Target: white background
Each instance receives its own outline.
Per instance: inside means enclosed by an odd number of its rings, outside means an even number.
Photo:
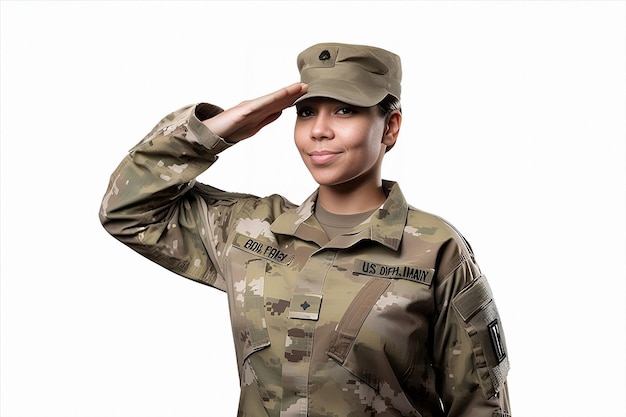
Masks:
[[[191,102],[208,101],[227,107],[299,80],[294,57],[303,49],[322,40],[371,44],[392,50],[403,58],[403,128],[398,145],[386,157],[384,177],[398,180],[411,204],[449,219],[469,239],[492,286],[504,323],[512,366],[509,382],[515,417],[625,416],[625,271],[626,3],[622,1],[306,2],[1,2],[1,358],[0,413],[2,417],[235,416],[238,396],[238,383],[225,294],[179,277],[147,261],[111,238],[101,227],[96,214],[110,174],[128,150],[165,114]],[[276,191],[299,203],[315,189],[292,144],[293,110],[255,138],[225,152],[214,169],[200,178],[221,188],[265,195]]]

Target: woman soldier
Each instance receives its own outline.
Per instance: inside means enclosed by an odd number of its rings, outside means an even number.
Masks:
[[[401,66],[398,55],[370,46],[329,43],[312,46],[297,56],[301,82],[226,110],[206,103],[186,107],[165,117],[126,157],[112,175],[99,214],[107,232],[141,254],[176,273],[227,292],[241,386],[238,416],[454,416],[489,417],[510,415],[507,387],[508,358],[499,316],[488,285],[465,239],[443,219],[408,206],[397,183],[381,179],[381,166],[385,153],[394,146],[401,128],[400,92]],[[297,114],[294,137],[297,149],[319,188],[298,207],[279,195],[263,197],[225,192],[196,182],[196,177],[212,165],[220,152],[258,132],[295,103]]]

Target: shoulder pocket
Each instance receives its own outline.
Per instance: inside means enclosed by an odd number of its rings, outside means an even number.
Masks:
[[[509,362],[507,354],[505,340],[497,308],[487,281],[485,277],[481,275],[478,279],[456,296],[452,303],[462,321],[473,347],[474,364],[478,375],[483,393],[487,399],[494,397],[504,384],[509,370]]]

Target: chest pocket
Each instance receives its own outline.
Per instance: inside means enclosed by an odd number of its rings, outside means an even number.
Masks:
[[[241,348],[241,354],[240,358],[241,364],[251,354],[270,345],[270,340],[265,317],[264,294],[264,290],[267,261],[264,259],[253,259],[246,262],[245,287],[236,295],[236,302],[239,307],[238,322],[237,328],[238,336],[234,343]]]
[[[415,416],[422,415],[417,407],[428,409],[436,397],[430,390],[430,385],[426,379],[430,378],[430,373],[421,367],[420,372],[416,372],[415,363],[417,352],[426,350],[418,347],[421,339],[415,326],[416,320],[409,318],[410,312],[405,311],[407,306],[393,305],[386,310],[382,306],[400,299],[394,298],[399,285],[417,285],[403,280],[391,280],[371,277],[356,295],[337,325],[329,344],[326,354],[341,365],[345,369],[375,390],[398,415]],[[409,386],[416,386],[415,378],[419,378],[423,390],[418,393],[405,389]],[[419,404],[414,404],[410,397],[420,399]]]
[[[232,244],[235,249],[230,255],[231,272],[233,285],[233,293],[231,317],[234,328],[235,344],[240,365],[252,354],[270,345],[270,339],[266,321],[265,286],[267,272],[272,264],[288,265],[295,256],[281,251],[276,243],[267,239],[258,237],[254,238],[240,234],[236,234],[233,239]]]
[[[342,365],[346,365],[347,357],[353,346],[359,331],[374,305],[391,283],[382,279],[373,279],[368,281],[365,285],[359,292],[346,311],[342,319],[338,324],[334,333],[327,351],[327,355],[334,359]]]

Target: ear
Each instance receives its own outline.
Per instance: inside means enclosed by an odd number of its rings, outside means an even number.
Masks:
[[[402,120],[402,116],[399,110],[395,110],[387,116],[387,121],[383,135],[382,139],[382,143],[387,146],[386,152],[389,151],[395,144],[397,140],[400,130]]]

